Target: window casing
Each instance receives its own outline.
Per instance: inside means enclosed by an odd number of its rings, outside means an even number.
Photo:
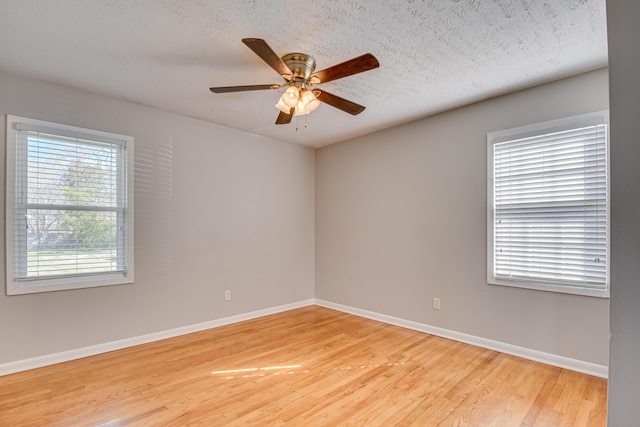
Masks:
[[[541,290],[602,297],[609,297],[609,217],[608,114],[606,111],[488,134],[488,237],[488,283]]]
[[[6,291],[10,295],[131,283],[134,278],[133,247],[133,137],[7,115],[6,258]]]

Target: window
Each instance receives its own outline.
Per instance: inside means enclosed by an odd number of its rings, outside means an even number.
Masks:
[[[7,115],[6,264],[7,295],[11,295],[128,283],[133,283],[133,209],[132,176],[133,138],[114,134]]]
[[[609,272],[608,120],[607,111],[488,134],[488,283],[493,284],[603,297],[609,296]]]

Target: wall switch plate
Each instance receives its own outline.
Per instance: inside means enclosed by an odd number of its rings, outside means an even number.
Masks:
[[[230,290],[226,290],[224,294],[224,300],[226,301],[230,301],[231,299],[231,292]]]
[[[438,310],[440,310],[440,298],[433,298],[433,309]]]

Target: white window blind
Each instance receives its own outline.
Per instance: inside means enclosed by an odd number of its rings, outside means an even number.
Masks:
[[[85,134],[69,127],[54,128],[28,123],[15,122],[13,131],[15,135],[13,203],[7,203],[7,210],[12,206],[13,227],[12,242],[6,242],[13,256],[12,280],[16,289],[55,284],[57,289],[69,289],[60,285],[66,280],[77,283],[89,279],[103,279],[107,282],[92,281],[89,286],[118,283],[131,272],[131,255],[129,177],[128,140],[108,136],[98,132]]]
[[[600,123],[552,132],[543,132],[515,139],[506,138],[493,144],[493,219],[492,275],[495,280],[541,283],[548,287],[569,288],[592,291],[594,295],[608,290],[608,194],[607,123]]]

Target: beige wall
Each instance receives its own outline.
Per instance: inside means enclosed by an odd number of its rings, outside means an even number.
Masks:
[[[135,284],[7,297],[0,291],[0,364],[209,321],[261,309],[307,300],[314,296],[314,152],[307,148],[272,140],[160,111],[0,72],[0,114],[11,114],[130,135],[135,138]],[[1,150],[2,177],[0,198],[4,201],[4,150]],[[225,289],[232,290],[232,301],[224,302]],[[0,128],[3,141],[5,133],[3,117]],[[4,260],[4,243],[0,250],[0,258]]]
[[[403,319],[601,365],[608,364],[609,300],[488,285],[486,281],[486,133],[608,108],[607,71],[600,70],[480,103],[317,150],[316,155],[316,298]],[[441,311],[431,309],[432,297],[441,298]]]

